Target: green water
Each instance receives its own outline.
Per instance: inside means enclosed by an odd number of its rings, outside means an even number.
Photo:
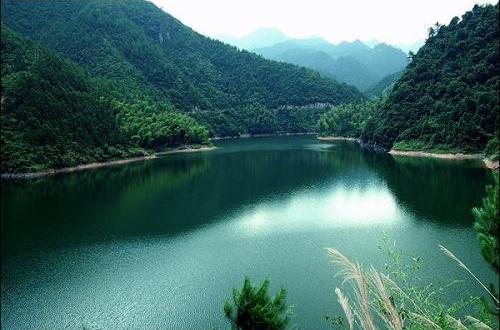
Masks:
[[[439,252],[437,245],[444,244],[458,255],[484,280],[493,282],[497,279],[480,257],[471,221],[470,208],[479,204],[486,184],[492,182],[491,174],[477,161],[457,161],[393,157],[364,152],[353,142],[323,142],[310,137],[282,137],[220,141],[216,150],[203,153],[170,155],[159,159],[39,179],[34,181],[3,184],[1,195],[2,274],[1,279],[1,329],[77,329],[84,325],[91,329],[192,329],[227,328],[222,309],[224,300],[230,296],[232,286],[240,286],[245,274],[258,281],[268,275],[273,291],[282,285],[288,289],[288,302],[294,306],[293,325],[308,329],[329,329],[325,314],[340,314],[333,289],[342,284],[333,276],[337,271],[329,261],[324,247],[337,247],[349,257],[366,265],[382,266],[386,258],[376,247],[384,231],[408,254],[422,256],[425,272],[435,283],[445,283],[452,279],[466,280],[451,294],[455,299],[467,293],[483,294],[460,269]]]

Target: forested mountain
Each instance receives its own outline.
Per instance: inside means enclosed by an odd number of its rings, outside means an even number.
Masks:
[[[85,71],[69,61],[20,37],[2,25],[1,32],[1,48],[2,116],[1,125],[2,171],[30,168],[34,170],[43,164],[56,167],[67,157],[79,157],[84,154],[105,154],[104,143],[117,143],[120,139],[119,131],[110,106],[100,98],[94,82]],[[89,159],[75,159],[76,162],[85,162]]]
[[[314,109],[308,116],[279,110],[314,104],[339,104],[363,99],[363,95],[353,87],[323,78],[313,71],[288,64],[274,62],[200,35],[150,3],[142,0],[118,1],[73,1],[67,0],[45,1],[24,1],[2,0],[2,172],[33,171],[123,157],[186,143],[207,143],[207,131],[191,118],[208,125],[213,135],[281,132],[292,126],[287,120],[302,118],[297,130],[309,130],[320,114]],[[298,107],[302,112],[310,109]],[[189,113],[190,117],[177,111]]]
[[[355,89],[328,79],[324,79],[312,71],[286,64],[269,61],[246,51],[242,51],[198,34],[152,4],[142,0],[116,1],[109,0],[71,1],[67,0],[45,1],[26,1],[2,0],[2,21],[9,27],[39,42],[45,46],[59,51],[97,76],[113,81],[114,89],[127,95],[132,88],[139,92],[148,91],[155,98],[169,101],[177,108],[185,111],[235,108],[251,103],[258,103],[270,108],[286,105],[304,105],[318,102],[339,103],[359,99],[360,95]]]
[[[352,42],[344,42],[334,45],[320,38],[309,38],[311,39],[290,40],[267,47],[252,50],[267,58],[311,68],[319,72],[324,76],[334,78],[338,80],[355,86],[364,91],[388,75],[402,70],[408,62],[406,54],[402,51],[389,45],[382,43],[369,47],[359,40]]]
[[[386,101],[382,103],[369,122],[362,136],[364,143],[380,147],[387,150],[393,147],[400,149],[426,149],[473,152],[482,152],[490,139],[493,144],[498,133],[499,44],[498,9],[498,5],[476,6],[460,18],[456,17],[452,19],[448,26],[437,25],[429,29],[429,36],[425,44],[414,56],[401,77],[395,84]]]
[[[168,105],[145,106],[144,104],[120,104],[107,98],[107,89],[97,80],[93,78],[82,68],[55,52],[42,47],[1,25],[1,168],[2,172],[19,172],[44,170],[142,154],[138,147],[152,149],[188,143],[207,143],[208,132],[186,115],[176,112]]]
[[[399,71],[394,73],[390,74],[383,78],[375,84],[373,85],[364,92],[365,95],[369,97],[377,96],[381,96],[385,93],[389,92],[392,88],[395,83],[401,76],[403,72],[404,71]]]

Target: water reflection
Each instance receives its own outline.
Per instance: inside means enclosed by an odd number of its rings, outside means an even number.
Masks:
[[[298,325],[305,328],[330,329],[324,320],[325,313],[337,313],[333,288],[337,287],[324,247],[335,246],[357,261],[383,265],[383,257],[375,247],[383,230],[388,230],[406,252],[424,256],[433,278],[449,279],[464,273],[437,250],[437,243],[445,244],[460,255],[475,272],[489,278],[495,278],[479,254],[475,234],[470,227],[469,210],[480,201],[485,182],[489,182],[488,172],[475,164],[424,159],[395,159],[390,156],[363,152],[356,144],[348,142],[325,143],[306,137],[292,137],[228,141],[222,142],[217,150],[203,154],[183,154],[145,162],[42,179],[32,182],[4,184],[1,197],[2,249],[2,328],[23,329],[46,329],[77,328],[84,324],[91,328],[174,328],[224,328],[227,324],[220,309],[232,286],[239,285],[244,274],[256,279],[269,275],[273,285],[285,285],[290,292],[289,299],[296,307]],[[465,287],[474,290],[474,283],[466,282]]]
[[[281,232],[317,230],[324,228],[343,228],[379,225],[394,225],[403,221],[401,213],[391,193],[387,188],[383,189],[374,185],[367,187],[351,186],[347,187],[340,184],[317,189],[305,189],[294,192],[290,197],[272,199],[260,202],[236,217],[230,216],[243,231],[247,231],[251,234],[262,233]]]
[[[429,221],[440,226],[451,227],[472,227],[472,219],[471,208],[481,203],[485,185],[492,183],[492,177],[479,160],[467,160],[463,161],[427,158],[375,155],[365,152],[367,163],[386,183],[401,204],[410,210],[421,220]]]
[[[325,222],[340,224],[368,223],[393,216],[397,203],[412,212],[419,221],[429,221],[444,226],[471,226],[470,208],[480,203],[485,184],[491,180],[484,169],[469,163],[417,158],[393,158],[389,155],[372,154],[363,151],[353,142],[325,143],[306,137],[269,138],[221,142],[217,151],[203,154],[188,154],[171,156],[156,160],[45,178],[30,182],[4,183],[2,190],[2,248],[4,255],[28,252],[33,249],[53,248],[134,237],[174,235],[226,218],[228,214],[238,213],[246,205],[254,205],[265,199],[271,200],[247,216],[257,219],[267,218],[293,222],[299,215],[319,224]]]

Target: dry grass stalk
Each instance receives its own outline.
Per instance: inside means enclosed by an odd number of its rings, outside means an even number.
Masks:
[[[479,320],[471,316],[465,316],[465,318],[471,325],[474,329],[481,330],[493,330],[491,327]]]
[[[458,263],[458,265],[464,269],[482,286],[488,293],[496,303],[497,305],[499,304],[499,300],[491,292],[474,274],[463,262],[450,251],[445,247],[441,245],[439,245],[440,249],[450,258]]]
[[[414,319],[419,320],[422,325],[426,325],[430,327],[430,329],[438,329],[442,330],[442,328],[431,320],[430,319],[419,314],[410,312],[410,316]]]
[[[348,298],[343,294],[339,288],[335,289],[339,302],[347,319],[349,325],[349,329],[352,330],[355,323],[359,323],[363,329],[375,330],[373,311],[375,311],[388,329],[395,330],[402,330],[404,327],[404,320],[402,316],[398,311],[387,289],[389,286],[396,291],[403,298],[411,303],[417,312],[408,312],[409,318],[419,324],[432,329],[444,329],[435,323],[419,305],[403,290],[392,280],[388,276],[378,272],[375,268],[371,267],[367,275],[363,274],[361,266],[353,263],[341,253],[337,250],[332,248],[326,248],[332,258],[332,262],[342,267],[337,275],[343,275],[343,283],[354,280],[354,302],[352,307]],[[450,251],[443,246],[439,245],[440,249],[449,257],[454,260],[472,276],[491,296],[498,303],[497,299],[484,285],[468,268],[465,264]],[[465,319],[472,329],[487,330],[493,330],[488,325],[479,320],[470,316],[466,316]],[[446,315],[447,320],[454,329],[468,330],[468,328],[460,320],[455,318],[450,315]],[[370,299],[370,294],[382,308],[371,308]]]
[[[338,298],[338,301],[342,308],[346,317],[347,321],[349,325],[349,329],[351,330],[353,329],[354,319],[352,311],[350,307],[348,298],[344,295],[343,294],[339,288],[336,288],[335,291]]]
[[[454,328],[454,329],[459,330],[468,330],[468,328],[462,324],[460,320],[453,317],[449,315],[447,315],[447,319]]]
[[[368,293],[368,284],[366,279],[363,275],[359,264],[354,264],[341,253],[337,250],[332,248],[327,248],[328,253],[332,256],[332,262],[341,266],[341,271],[338,273],[344,277],[344,283],[351,280],[354,280],[359,307],[359,311],[355,313],[363,328],[363,329],[370,330],[376,330],[375,326],[373,322],[373,318],[371,314]]]
[[[384,314],[380,314],[389,329],[399,330],[403,329],[403,321],[399,313],[396,309],[386,289],[381,276],[376,270],[372,267],[370,271],[370,276],[371,280],[374,285],[376,294],[379,300],[382,304],[384,309]]]

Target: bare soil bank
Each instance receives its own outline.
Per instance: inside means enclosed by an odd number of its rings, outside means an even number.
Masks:
[[[392,149],[392,150],[388,152],[392,155],[404,156],[419,157],[429,157],[445,159],[455,159],[459,160],[470,159],[482,159],[486,167],[490,169],[497,170],[499,167],[499,160],[493,161],[485,158],[483,154],[474,154],[452,153],[435,153],[419,151],[406,151],[396,150]]]
[[[358,139],[354,138],[338,136],[326,136],[322,137],[318,137],[319,140],[330,141],[358,141]]]
[[[435,153],[420,151],[406,151],[396,150],[392,149],[392,150],[388,152],[392,155],[410,156],[417,157],[428,157],[448,159],[482,159],[484,156],[481,154],[474,154],[452,153]]]
[[[158,156],[170,154],[180,153],[199,152],[208,151],[216,148],[212,146],[207,146],[195,148],[191,146],[183,146],[170,150],[159,152],[149,156],[145,156],[130,158],[115,160],[104,162],[98,162],[57,169],[51,169],[39,172],[21,173],[1,173],[1,179],[27,179],[36,178],[47,175],[52,175],[60,173],[65,173],[110,166],[124,164],[132,162],[148,160],[157,158]]]

